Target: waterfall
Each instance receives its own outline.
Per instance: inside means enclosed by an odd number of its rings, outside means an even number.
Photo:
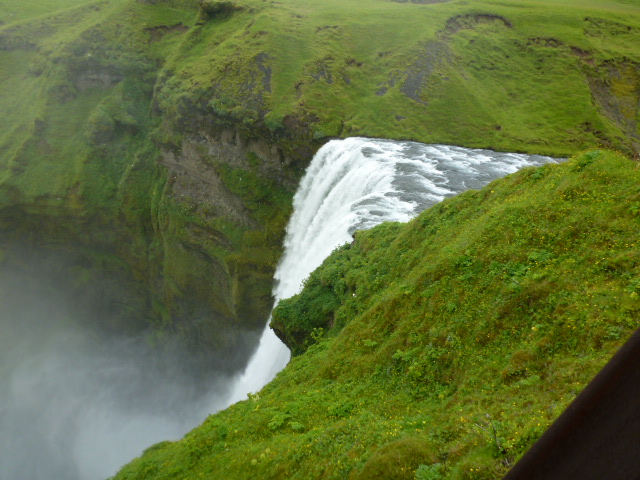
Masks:
[[[258,391],[286,365],[290,353],[269,328],[265,328],[260,344],[244,373],[235,379],[211,372],[208,387],[184,376],[179,366],[191,353],[178,348],[158,360],[151,345],[140,338],[102,338],[80,328],[91,319],[71,319],[66,300],[50,293],[49,280],[18,276],[10,271],[0,276],[0,346],[0,480],[62,478],[69,480],[94,480],[112,475],[121,466],[150,445],[161,440],[178,439],[210,414],[246,397],[247,393]],[[427,207],[467,188],[477,188],[520,167],[554,161],[544,157],[509,154],[447,146],[357,138],[328,142],[314,157],[294,199],[294,211],[287,228],[285,250],[275,275],[274,297],[278,300],[297,294],[303,281],[335,247],[350,241],[353,231],[370,228],[384,221],[406,221]]]
[[[337,247],[350,241],[355,230],[367,229],[386,221],[407,221],[430,206],[467,189],[483,187],[491,181],[524,167],[558,161],[548,157],[498,152],[450,146],[354,137],[346,139],[330,141],[319,150],[311,162],[294,198],[294,211],[287,227],[283,256],[275,273],[274,297],[276,301],[290,297],[299,292],[303,281]],[[229,403],[241,400],[249,393],[258,391],[284,367],[290,358],[289,351],[267,325],[263,333],[257,350],[231,392]]]

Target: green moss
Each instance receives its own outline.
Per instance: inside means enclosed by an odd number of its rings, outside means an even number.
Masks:
[[[7,0],[0,1],[0,10],[2,13],[0,17],[1,24],[8,24],[23,21],[30,18],[43,16],[51,13],[89,3],[93,4],[99,2],[84,0],[27,0],[18,3]]]
[[[436,459],[436,455],[431,449],[429,443],[422,438],[415,438],[407,437],[389,444],[384,445],[377,450],[367,462],[360,473],[354,477],[358,479],[397,480],[405,479],[408,480],[413,480],[415,470],[423,463],[433,463]]]

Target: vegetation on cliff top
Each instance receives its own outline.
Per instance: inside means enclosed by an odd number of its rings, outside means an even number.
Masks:
[[[416,478],[499,479],[560,413],[638,325],[640,309],[640,258],[637,234],[640,223],[640,166],[613,151],[593,150],[562,163],[528,169],[438,204],[407,224],[385,224],[357,235],[354,242],[338,249],[310,276],[303,291],[275,308],[273,325],[299,355],[259,394],[214,415],[180,441],[161,443],[127,466],[115,478],[121,480],[167,478],[364,478]]]
[[[1,92],[0,100],[6,127],[0,132],[5,182],[17,183],[17,189],[39,197],[65,195],[77,181],[84,185],[83,160],[104,145],[123,144],[102,166],[114,171],[114,181],[125,175],[136,147],[127,143],[133,133],[155,131],[154,140],[180,146],[183,134],[233,124],[249,135],[261,133],[290,156],[305,143],[331,136],[373,136],[562,155],[602,143],[631,152],[639,150],[638,103],[640,96],[640,9],[628,2],[498,2],[481,0],[420,4],[387,1],[349,2],[330,0],[267,2],[251,0],[224,2],[185,0],[146,1],[118,0],[108,1],[45,0],[3,6],[0,22]],[[205,116],[215,125],[193,125]],[[295,134],[300,129],[310,130],[300,137]]]
[[[506,150],[523,150],[562,155],[602,142],[630,151],[639,147],[638,121],[640,16],[638,7],[625,2],[533,2],[457,1],[432,4],[400,3],[386,0],[351,2],[328,0],[270,2],[237,0],[235,12],[208,16],[189,31],[180,47],[167,63],[163,98],[170,104],[180,95],[224,117],[279,134],[298,122],[310,125],[314,138],[355,135],[410,139],[431,143],[449,143]]]

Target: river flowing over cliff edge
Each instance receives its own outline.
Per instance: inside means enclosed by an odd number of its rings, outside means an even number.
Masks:
[[[0,480],[59,478],[70,480],[94,480],[110,476],[121,466],[151,444],[162,440],[176,439],[213,412],[242,399],[268,383],[288,362],[289,352],[267,325],[259,346],[244,373],[234,380],[211,373],[211,385],[193,385],[178,374],[172,376],[170,366],[182,361],[189,352],[175,351],[159,365],[144,343],[134,339],[111,338],[107,341],[76,327],[80,322],[71,322],[65,303],[74,299],[47,298],[47,285],[32,288],[40,279],[10,278],[14,287],[2,288],[2,336],[0,340]],[[297,294],[305,278],[338,246],[350,241],[355,232],[388,221],[407,221],[431,205],[464,190],[479,187],[520,168],[555,161],[546,157],[473,150],[458,147],[360,138],[330,141],[318,151],[302,180],[294,201],[294,212],[288,225],[284,254],[275,275],[274,297],[278,300]]]
[[[301,290],[304,279],[337,247],[352,240],[352,235],[357,231],[371,228],[383,222],[394,221],[405,222],[432,205],[465,190],[481,188],[493,180],[525,167],[558,161],[546,156],[505,153],[443,145],[431,145],[409,142],[354,137],[346,139],[330,141],[318,151],[301,182],[294,199],[294,211],[288,225],[284,253],[275,274],[274,294],[276,301],[293,296]],[[245,397],[248,392],[256,392],[272,379],[288,362],[290,352],[267,325],[263,334],[257,351],[233,390],[230,401],[235,402]]]

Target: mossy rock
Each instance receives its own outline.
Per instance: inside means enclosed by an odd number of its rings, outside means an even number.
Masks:
[[[427,441],[421,438],[409,437],[385,445],[376,450],[360,472],[351,476],[351,480],[413,480],[417,468],[422,464],[433,464],[437,459],[436,453]]]

